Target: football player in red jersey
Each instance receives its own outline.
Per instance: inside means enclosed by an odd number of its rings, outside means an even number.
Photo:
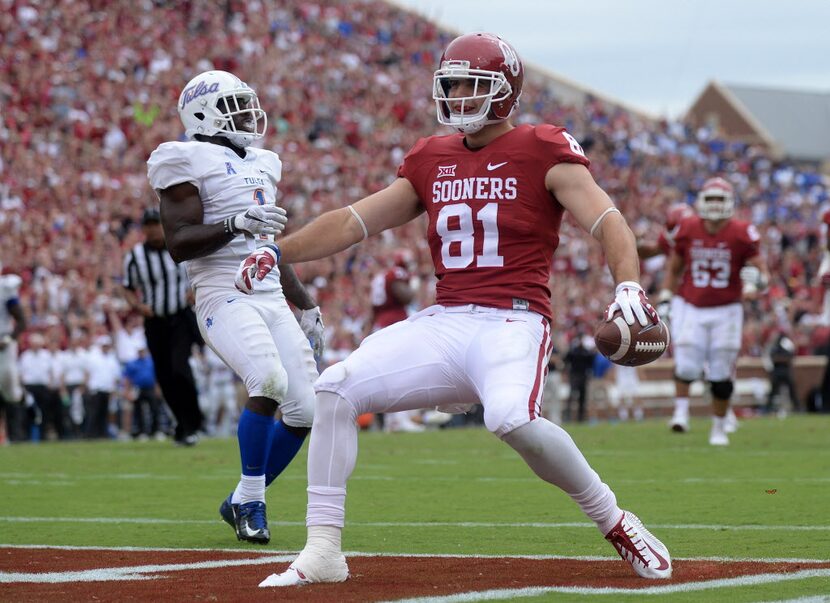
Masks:
[[[396,250],[393,255],[392,265],[388,268],[377,273],[371,281],[372,327],[373,332],[389,326],[408,317],[407,308],[414,298],[415,293],[410,284],[411,276],[409,266],[408,253],[404,250]]]
[[[695,214],[690,206],[685,203],[677,203],[670,206],[667,211],[665,227],[659,234],[657,241],[653,242],[638,242],[637,248],[640,259],[646,259],[660,255],[669,255],[674,246],[674,237],[678,226],[681,221],[687,217]]]
[[[613,492],[604,484],[565,431],[540,416],[541,394],[551,343],[551,301],[548,283],[564,210],[601,243],[617,288],[608,315],[620,309],[628,323],[653,324],[659,320],[639,284],[639,263],[634,235],[606,193],[596,184],[587,168],[589,163],[576,139],[562,128],[549,125],[513,125],[509,119],[519,104],[524,68],[512,46],[493,34],[465,34],[449,44],[434,75],[433,93],[439,122],[457,129],[457,133],[420,139],[404,158],[396,180],[386,188],[344,208],[328,212],[272,247],[275,254],[241,265],[235,281],[243,292],[252,278],[264,276],[275,262],[302,262],[331,255],[380,232],[427,214],[427,237],[438,281],[436,304],[367,337],[347,359],[327,369],[316,382],[317,400],[308,460],[308,542],[299,557],[284,573],[270,575],[259,586],[283,586],[346,580],[349,571],[341,549],[347,479],[355,467],[358,437],[354,418],[367,411],[393,411],[433,407],[460,409],[481,403],[486,427],[516,451],[539,477],[567,492],[641,577],[668,578],[672,572],[668,549],[645,529],[633,513],[619,509]]]
[[[705,374],[710,386],[713,409],[713,422],[709,439],[711,445],[728,445],[726,418],[733,389],[736,362],[741,347],[743,318],[742,296],[756,294],[768,284],[768,272],[759,250],[759,234],[752,224],[733,218],[735,204],[733,187],[723,178],[711,178],[705,182],[697,197],[695,208],[697,215],[683,220],[677,229],[674,249],[668,261],[662,291],[676,291],[685,301],[681,322],[673,318],[676,400],[671,426],[674,431],[683,432],[688,430],[688,409],[690,384]]]
[[[412,276],[409,269],[410,255],[405,249],[397,249],[392,256],[392,265],[376,274],[371,281],[372,325],[372,333],[407,318],[408,314],[408,307],[415,297],[415,293],[410,283]],[[424,430],[424,426],[411,420],[418,411],[407,410],[396,412],[385,413],[383,423],[384,431],[394,432],[398,431],[411,432],[419,432]]]

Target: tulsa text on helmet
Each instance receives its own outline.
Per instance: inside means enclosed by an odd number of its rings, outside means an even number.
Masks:
[[[433,194],[432,203],[440,203],[467,200],[513,200],[517,198],[517,179],[513,177],[504,178],[492,177],[471,177],[462,179],[438,180],[433,182],[432,190]]]
[[[219,91],[219,83],[215,82],[208,87],[203,81],[199,81],[198,84],[186,89],[182,92],[182,102],[181,106],[182,108],[194,99],[207,94],[217,92]]]

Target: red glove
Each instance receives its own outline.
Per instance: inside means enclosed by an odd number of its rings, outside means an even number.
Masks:
[[[281,254],[277,245],[273,244],[269,244],[259,248],[242,261],[236,273],[234,283],[236,288],[240,291],[249,295],[253,293],[253,279],[262,281],[280,261]]]

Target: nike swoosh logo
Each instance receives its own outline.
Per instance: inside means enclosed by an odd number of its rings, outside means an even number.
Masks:
[[[663,570],[668,569],[669,565],[668,561],[661,556],[657,551],[647,543],[646,544],[647,547],[651,552],[659,561],[661,565],[656,570]]]
[[[505,321],[509,323],[516,322],[526,322],[526,321],[515,319],[505,319]]]
[[[488,171],[492,171],[507,164],[508,163],[507,161],[496,164],[488,163],[487,168]]]
[[[235,299],[230,299],[225,301],[229,304],[232,303],[237,300]]]

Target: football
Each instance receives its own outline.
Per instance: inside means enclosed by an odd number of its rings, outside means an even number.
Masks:
[[[627,366],[639,366],[652,362],[661,356],[669,346],[670,338],[668,327],[663,321],[643,327],[637,322],[629,326],[618,309],[611,319],[600,323],[595,332],[594,337],[597,349],[610,360],[616,364]]]

